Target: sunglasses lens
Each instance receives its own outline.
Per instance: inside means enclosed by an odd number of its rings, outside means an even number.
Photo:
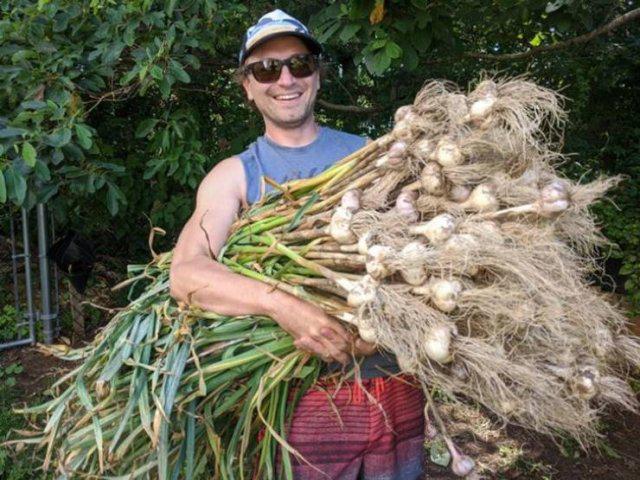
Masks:
[[[318,64],[315,56],[310,54],[295,55],[286,60],[271,59],[267,59],[247,65],[246,70],[251,72],[256,81],[263,83],[270,83],[275,82],[279,79],[283,66],[287,65],[291,74],[297,78],[303,78],[311,75],[318,69]]]
[[[264,60],[250,65],[251,72],[255,79],[259,82],[267,83],[277,81],[280,75],[283,63],[269,59]]]
[[[317,68],[317,65],[314,56],[306,54],[304,55],[298,55],[290,58],[289,63],[289,68],[292,75],[297,78],[303,78],[309,76],[315,72]]]

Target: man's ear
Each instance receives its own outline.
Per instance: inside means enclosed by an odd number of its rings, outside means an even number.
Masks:
[[[253,101],[253,97],[251,93],[250,94],[249,83],[250,81],[246,75],[242,81],[242,85],[245,91],[248,101]]]

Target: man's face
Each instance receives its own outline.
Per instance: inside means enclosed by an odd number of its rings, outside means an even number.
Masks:
[[[259,83],[249,72],[243,80],[243,86],[249,100],[253,101],[263,116],[265,120],[281,128],[289,129],[301,126],[312,116],[316,95],[319,88],[319,75],[318,70],[306,78],[297,78],[291,75],[288,67],[284,66],[278,80],[271,83]],[[284,36],[269,41],[255,49],[245,61],[245,65],[268,58],[284,60],[296,54],[309,53],[307,46],[299,38],[292,36]]]

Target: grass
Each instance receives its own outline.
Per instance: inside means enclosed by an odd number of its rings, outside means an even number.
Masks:
[[[21,367],[17,362],[0,368],[0,442],[7,439],[12,429],[22,429],[26,427],[26,422],[23,416],[16,415],[12,411],[12,404],[19,400],[20,391],[15,388],[15,374],[19,373]],[[45,480],[52,477],[36,471],[41,462],[32,456],[32,450],[26,449],[19,453],[0,445],[0,477],[4,480]]]

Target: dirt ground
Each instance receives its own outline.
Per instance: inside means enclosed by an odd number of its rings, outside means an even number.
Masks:
[[[474,458],[478,452],[493,454],[505,459],[510,465],[503,472],[485,478],[510,480],[514,479],[565,480],[636,480],[640,479],[640,416],[630,413],[612,412],[605,416],[605,436],[598,451],[583,452],[574,445],[556,445],[548,438],[532,434],[513,427],[501,433],[501,442],[484,442],[475,437],[463,438],[461,448]],[[16,387],[21,402],[32,403],[35,397],[42,394],[53,381],[74,366],[44,353],[34,347],[4,351],[0,356],[0,367],[18,362],[24,367],[22,372],[16,376]],[[430,464],[426,478],[430,480],[448,480],[457,478],[443,468]]]

